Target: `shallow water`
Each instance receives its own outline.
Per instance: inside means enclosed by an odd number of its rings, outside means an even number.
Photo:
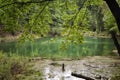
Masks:
[[[62,72],[61,69],[56,69],[53,71],[52,72],[53,69],[51,67],[50,69],[50,65],[49,67],[45,67],[45,69],[43,71],[43,75],[44,75],[43,79],[46,80],[86,80],[84,79],[83,79],[71,76],[71,71],[72,73],[71,69],[67,68],[69,69],[66,69],[66,71]]]
[[[34,65],[33,68],[34,70],[39,71],[43,73],[42,78],[44,80],[85,80],[80,78],[79,78],[72,76],[71,77],[71,72],[92,78],[96,80],[110,80],[111,77],[117,73],[118,75],[120,71],[119,72],[120,68],[119,70],[120,64],[120,60],[117,58],[112,58],[100,56],[95,56],[93,57],[88,57],[80,60],[62,61],[45,60],[40,60],[33,62],[32,66],[33,65]],[[62,72],[62,66],[63,62],[65,65],[65,72]],[[57,64],[58,65],[53,65],[53,63]]]
[[[65,71],[63,72],[62,73],[61,67],[57,67],[47,66],[43,69],[43,76],[44,74],[43,79],[46,80],[84,80],[86,79],[79,78],[72,76],[71,75],[72,72],[70,68],[67,67]],[[54,69],[53,70],[53,68],[54,68]]]
[[[63,39],[59,38],[55,38],[55,40],[51,40],[51,38],[46,38],[38,39],[33,42],[25,42],[27,43],[20,45],[22,46],[17,46],[17,42],[0,43],[0,50],[7,53],[9,55],[16,54],[14,55],[29,56],[33,56],[50,57],[55,57],[59,58],[63,57],[78,58],[82,56],[88,56],[105,55],[111,55],[113,49],[114,51],[115,47],[112,40],[108,38],[98,38],[90,37],[86,37],[84,43],[82,44],[76,44],[78,45],[73,44],[69,44],[66,49],[60,49],[61,45],[64,46],[64,44],[62,44]]]

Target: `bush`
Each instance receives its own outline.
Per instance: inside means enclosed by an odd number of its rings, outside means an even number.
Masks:
[[[33,66],[26,64],[28,63],[28,59],[24,58],[26,57],[22,57],[15,55],[11,55],[13,56],[9,57],[3,53],[1,51],[0,54],[0,80],[37,80],[35,79],[39,78],[39,80],[42,80],[41,75],[42,77],[42,73],[38,71],[32,70],[31,66],[32,67]],[[33,76],[35,77],[32,77]]]
[[[16,57],[8,57],[4,54],[0,52],[0,65],[1,63],[0,68],[0,80],[20,80],[18,79],[17,79],[17,75],[20,74],[25,73],[23,72],[27,69],[25,69],[26,67],[25,66],[25,62],[22,62],[20,58]]]

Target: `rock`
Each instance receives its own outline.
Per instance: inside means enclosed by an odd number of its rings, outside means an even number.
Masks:
[[[118,53],[118,51],[116,50],[112,50],[113,53]]]
[[[43,59],[41,57],[37,57],[35,58],[31,58],[28,60],[29,62],[34,61],[38,61]]]
[[[57,66],[63,66],[61,64],[54,62],[52,63],[50,63],[50,65]]]
[[[100,79],[101,80],[101,75],[96,75],[95,77],[96,79]]]
[[[119,56],[118,51],[119,50],[112,50],[113,53],[117,56]]]
[[[50,60],[43,59],[38,61],[32,64],[35,64],[34,69],[38,68],[39,71],[43,71],[43,77],[42,75],[43,79],[45,80],[58,80],[58,77],[60,80],[63,76],[63,79],[68,80],[80,80],[80,78],[75,77],[71,76],[71,72],[73,72],[77,74],[82,74],[82,75],[90,77],[96,80],[109,80],[114,73],[118,73],[120,69],[117,70],[117,69],[120,65],[120,60],[118,59],[113,58],[115,57],[111,58],[113,57],[105,57],[101,56],[103,57],[97,56],[98,57],[91,56],[93,57],[86,58],[79,60],[72,60],[68,58],[63,60],[54,61],[49,59]],[[61,69],[63,63],[65,64],[65,70],[63,73]],[[48,79],[44,79],[46,76],[47,78]],[[120,80],[118,79],[117,79],[115,80]],[[47,69],[49,70],[46,70]]]

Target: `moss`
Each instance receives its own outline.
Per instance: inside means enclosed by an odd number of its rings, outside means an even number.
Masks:
[[[120,74],[119,74],[112,76],[113,77],[109,80],[120,80]]]
[[[115,71],[113,75],[110,80],[120,80],[120,66],[116,66],[118,67],[114,67]]]

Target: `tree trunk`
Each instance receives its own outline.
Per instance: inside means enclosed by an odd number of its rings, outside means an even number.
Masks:
[[[120,55],[120,46],[118,41],[116,37],[116,33],[114,32],[110,32],[113,40],[114,41],[114,45],[115,45],[118,51],[119,57]]]
[[[105,0],[103,1],[107,1],[106,2],[110,9],[113,15],[116,20],[119,31],[120,31],[120,8],[116,0]],[[115,32],[111,32],[111,35],[115,45],[118,51],[119,57],[120,55],[120,46],[118,41],[116,37],[116,33]]]
[[[120,31],[120,8],[117,2],[115,1],[117,0],[103,0],[106,1],[106,2],[110,9],[112,13],[116,20],[119,31]]]
[[[104,25],[103,18],[104,16],[102,12],[102,8],[100,7],[98,7],[97,20],[97,22],[98,32],[100,32],[104,31]]]

